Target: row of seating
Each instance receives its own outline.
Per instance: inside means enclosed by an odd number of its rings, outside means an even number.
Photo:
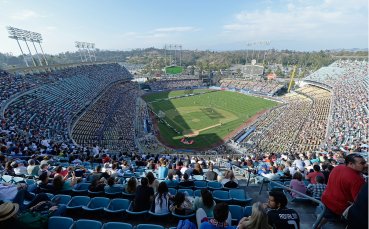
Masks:
[[[128,223],[118,222],[109,222],[102,224],[102,222],[94,220],[82,219],[75,221],[74,222],[72,218],[66,217],[54,216],[49,218],[48,224],[48,228],[51,229],[83,229],[87,228],[92,229],[134,229],[132,228],[139,229],[164,229],[164,227],[160,225],[152,224],[140,224],[135,227],[132,225]]]

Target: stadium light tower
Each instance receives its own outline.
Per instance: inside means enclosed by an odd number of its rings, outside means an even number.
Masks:
[[[31,37],[33,37],[33,41],[38,43],[41,50],[44,61],[47,66],[48,64],[48,62],[45,56],[43,49],[41,45],[43,39],[41,34],[39,33],[32,32],[33,36]]]
[[[25,43],[29,52],[29,54],[32,60],[34,66],[37,66],[35,61],[33,57],[30,49],[28,45],[27,40],[29,40],[30,34],[30,32],[26,30],[21,30],[20,35],[21,33],[21,37]]]
[[[29,67],[29,65],[27,59],[24,57],[27,55],[25,55],[21,46],[19,42],[18,31],[18,29],[10,26],[8,26],[7,29],[9,34],[9,38],[14,39],[16,40],[19,47],[21,51],[22,55],[27,67]]]
[[[38,58],[40,65],[41,66],[43,66],[42,61],[34,42],[37,42],[37,34],[33,32],[30,32],[29,37],[29,39],[32,43]]]

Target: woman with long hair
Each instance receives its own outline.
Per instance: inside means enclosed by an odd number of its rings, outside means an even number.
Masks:
[[[128,181],[126,186],[125,188],[125,192],[130,194],[134,194],[136,192],[137,184],[137,179],[135,177],[131,177]]]
[[[262,203],[258,202],[257,202],[253,204],[252,209],[252,213],[250,217],[245,217],[240,220],[238,227],[240,229],[272,229],[272,228],[268,223],[268,219],[266,211]]]
[[[169,211],[169,199],[171,198],[171,194],[170,196],[169,191],[166,183],[165,182],[161,182],[158,187],[158,190],[156,194],[155,195],[155,200],[154,202],[155,206],[155,210],[154,208],[155,213],[168,213]]]
[[[148,172],[146,176],[147,180],[148,178],[149,184],[148,186],[153,188],[154,192],[156,192],[158,188],[159,184],[159,181],[157,180],[152,172]]]
[[[211,192],[206,189],[202,189],[204,190],[201,190],[201,197],[196,197],[195,200],[193,207],[194,212],[195,211],[200,208],[204,209],[205,213],[206,213],[207,217],[213,217],[213,211],[214,207],[216,204],[214,200]]]

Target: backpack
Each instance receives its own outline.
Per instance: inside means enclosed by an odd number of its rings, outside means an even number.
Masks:
[[[197,229],[196,225],[189,220],[187,219],[185,220],[181,220],[179,221],[177,227],[175,228],[180,229]]]
[[[41,214],[42,213],[34,212],[24,212],[26,213],[22,213],[18,218],[18,221],[23,225],[28,228],[36,228],[34,229],[46,228],[47,226],[48,218],[49,217]]]

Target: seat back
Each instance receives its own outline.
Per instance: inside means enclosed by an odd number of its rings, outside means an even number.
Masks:
[[[175,195],[177,194],[177,190],[174,188],[168,188],[170,194],[174,196]]]
[[[244,214],[244,210],[241,206],[237,205],[229,205],[229,211],[231,212],[232,220],[237,221],[237,224],[241,218],[242,218]]]
[[[244,199],[246,198],[245,191],[242,189],[230,189],[229,192],[230,198],[240,199]]]
[[[95,197],[91,199],[88,205],[89,208],[103,208],[108,206],[110,201],[110,199],[105,197]]]
[[[220,189],[222,188],[222,184],[219,182],[215,181],[211,181],[207,183],[208,188],[213,189]]]
[[[59,204],[68,204],[68,203],[71,199],[72,197],[70,195],[66,195],[58,194],[59,195],[55,195],[52,199],[52,202]]]
[[[140,224],[136,226],[136,229],[164,229],[164,227],[160,225],[152,224]]]
[[[129,205],[130,205],[130,201],[127,199],[122,199],[119,198],[111,200],[110,205],[109,203],[108,209],[113,210],[119,210],[124,209],[124,210],[128,209]]]
[[[205,181],[200,180],[196,180],[195,182],[194,180],[195,186],[195,188],[198,189],[203,189],[207,188],[207,182]]]
[[[101,229],[102,225],[102,223],[100,221],[84,219],[79,219],[81,220],[76,221],[73,226],[73,229],[87,229],[85,228],[92,229]]]
[[[57,216],[53,216],[49,218],[48,223],[48,229],[68,229],[72,226],[74,222],[72,218],[66,217]]]
[[[128,223],[116,222],[108,222],[103,225],[102,229],[133,229],[133,226],[132,225]]]
[[[81,206],[87,206],[88,202],[89,204],[90,198],[91,197],[85,196],[75,196],[69,201],[68,206],[72,207]]]
[[[213,193],[213,197],[221,199],[229,199],[229,192],[227,191],[218,190],[214,190]]]

